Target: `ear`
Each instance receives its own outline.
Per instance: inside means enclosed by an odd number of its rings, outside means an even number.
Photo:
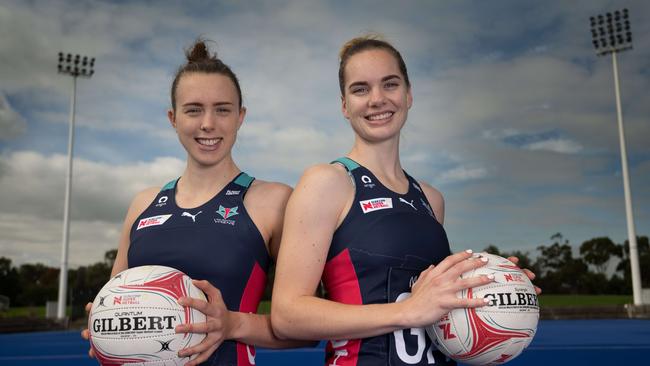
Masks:
[[[170,123],[174,129],[176,129],[176,125],[174,112],[173,109],[169,109],[167,112],[167,116]]]
[[[413,97],[412,94],[411,89],[409,86],[407,93],[407,103],[408,109],[410,109],[412,105],[413,101]]]
[[[239,130],[239,129],[243,123],[247,111],[246,107],[242,106],[240,109],[239,113],[237,130]]]
[[[346,96],[341,95],[341,106],[342,114],[343,114],[345,118],[349,120],[349,114],[347,108],[347,103],[345,97]]]

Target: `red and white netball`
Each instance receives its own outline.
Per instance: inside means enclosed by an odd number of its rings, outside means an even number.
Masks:
[[[530,343],[535,335],[539,318],[539,304],[534,287],[523,271],[512,262],[502,257],[484,253],[474,255],[489,258],[486,265],[462,274],[461,279],[492,274],[495,278],[493,283],[461,291],[457,295],[461,298],[486,298],[491,301],[486,306],[472,309],[466,308],[456,309],[426,329],[435,344],[442,353],[459,362],[471,365],[498,365],[509,361],[518,356]]]
[[[95,298],[89,317],[89,328],[91,345],[99,362],[103,366],[131,365],[172,366],[182,365],[192,359],[187,357],[181,358],[177,355],[179,350],[200,343],[206,334],[188,333],[174,333],[176,325],[184,323],[199,323],[207,321],[205,315],[197,310],[179,305],[177,301],[180,297],[187,296],[205,300],[206,298],[202,291],[193,285],[190,278],[182,272],[170,267],[160,266],[141,266],[128,269],[116,275],[108,281]]]

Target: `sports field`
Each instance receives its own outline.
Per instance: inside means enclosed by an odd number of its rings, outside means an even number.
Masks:
[[[650,359],[650,320],[545,320],[540,322],[537,335],[527,350],[507,365],[547,366],[552,365],[647,365]],[[0,335],[0,366],[27,366],[46,365],[50,366],[75,365],[97,365],[97,361],[87,358],[88,344],[80,338],[78,331],[22,333]],[[258,349],[256,361],[256,365],[323,365],[323,342],[318,348],[279,351]]]

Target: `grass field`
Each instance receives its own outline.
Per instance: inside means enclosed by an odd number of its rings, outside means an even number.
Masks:
[[[577,306],[588,306],[611,305],[623,305],[627,303],[633,303],[633,299],[632,295],[565,295],[543,294],[539,296],[539,302],[541,307]]]
[[[631,295],[565,295],[543,294],[539,296],[540,307],[588,306],[611,305],[622,305],[628,303],[632,303],[633,299]],[[45,306],[39,307],[16,307],[0,313],[0,317],[19,317],[23,316],[32,317],[45,317]],[[262,301],[258,308],[258,313],[267,314],[270,312],[270,301]],[[70,309],[68,309],[68,314],[70,313]]]
[[[11,308],[6,311],[0,311],[0,318],[5,317],[5,318],[16,317],[35,317],[44,318],[46,314],[46,310],[45,306],[30,306],[26,307],[15,307]],[[71,313],[71,308],[69,305],[67,308],[67,314],[70,315]]]

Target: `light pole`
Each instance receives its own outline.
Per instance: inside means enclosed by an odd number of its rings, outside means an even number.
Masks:
[[[627,159],[622,113],[621,108],[617,62],[617,53],[632,49],[632,36],[628,8],[623,10],[590,17],[592,42],[598,56],[612,55],[613,70],[620,146],[626,213],[631,269],[634,305],[641,305],[641,279],[637,245],[634,222]]]
[[[86,56],[66,54],[59,52],[58,57],[58,72],[72,76],[73,82],[72,87],[69,128],[68,145],[68,158],[64,209],[62,249],[59,284],[57,311],[57,318],[65,321],[66,315],[67,286],[68,270],[69,225],[69,216],[72,174],[75,112],[76,90],[76,81],[77,77],[83,77],[90,78],[94,73],[94,66],[95,58],[89,58]]]

